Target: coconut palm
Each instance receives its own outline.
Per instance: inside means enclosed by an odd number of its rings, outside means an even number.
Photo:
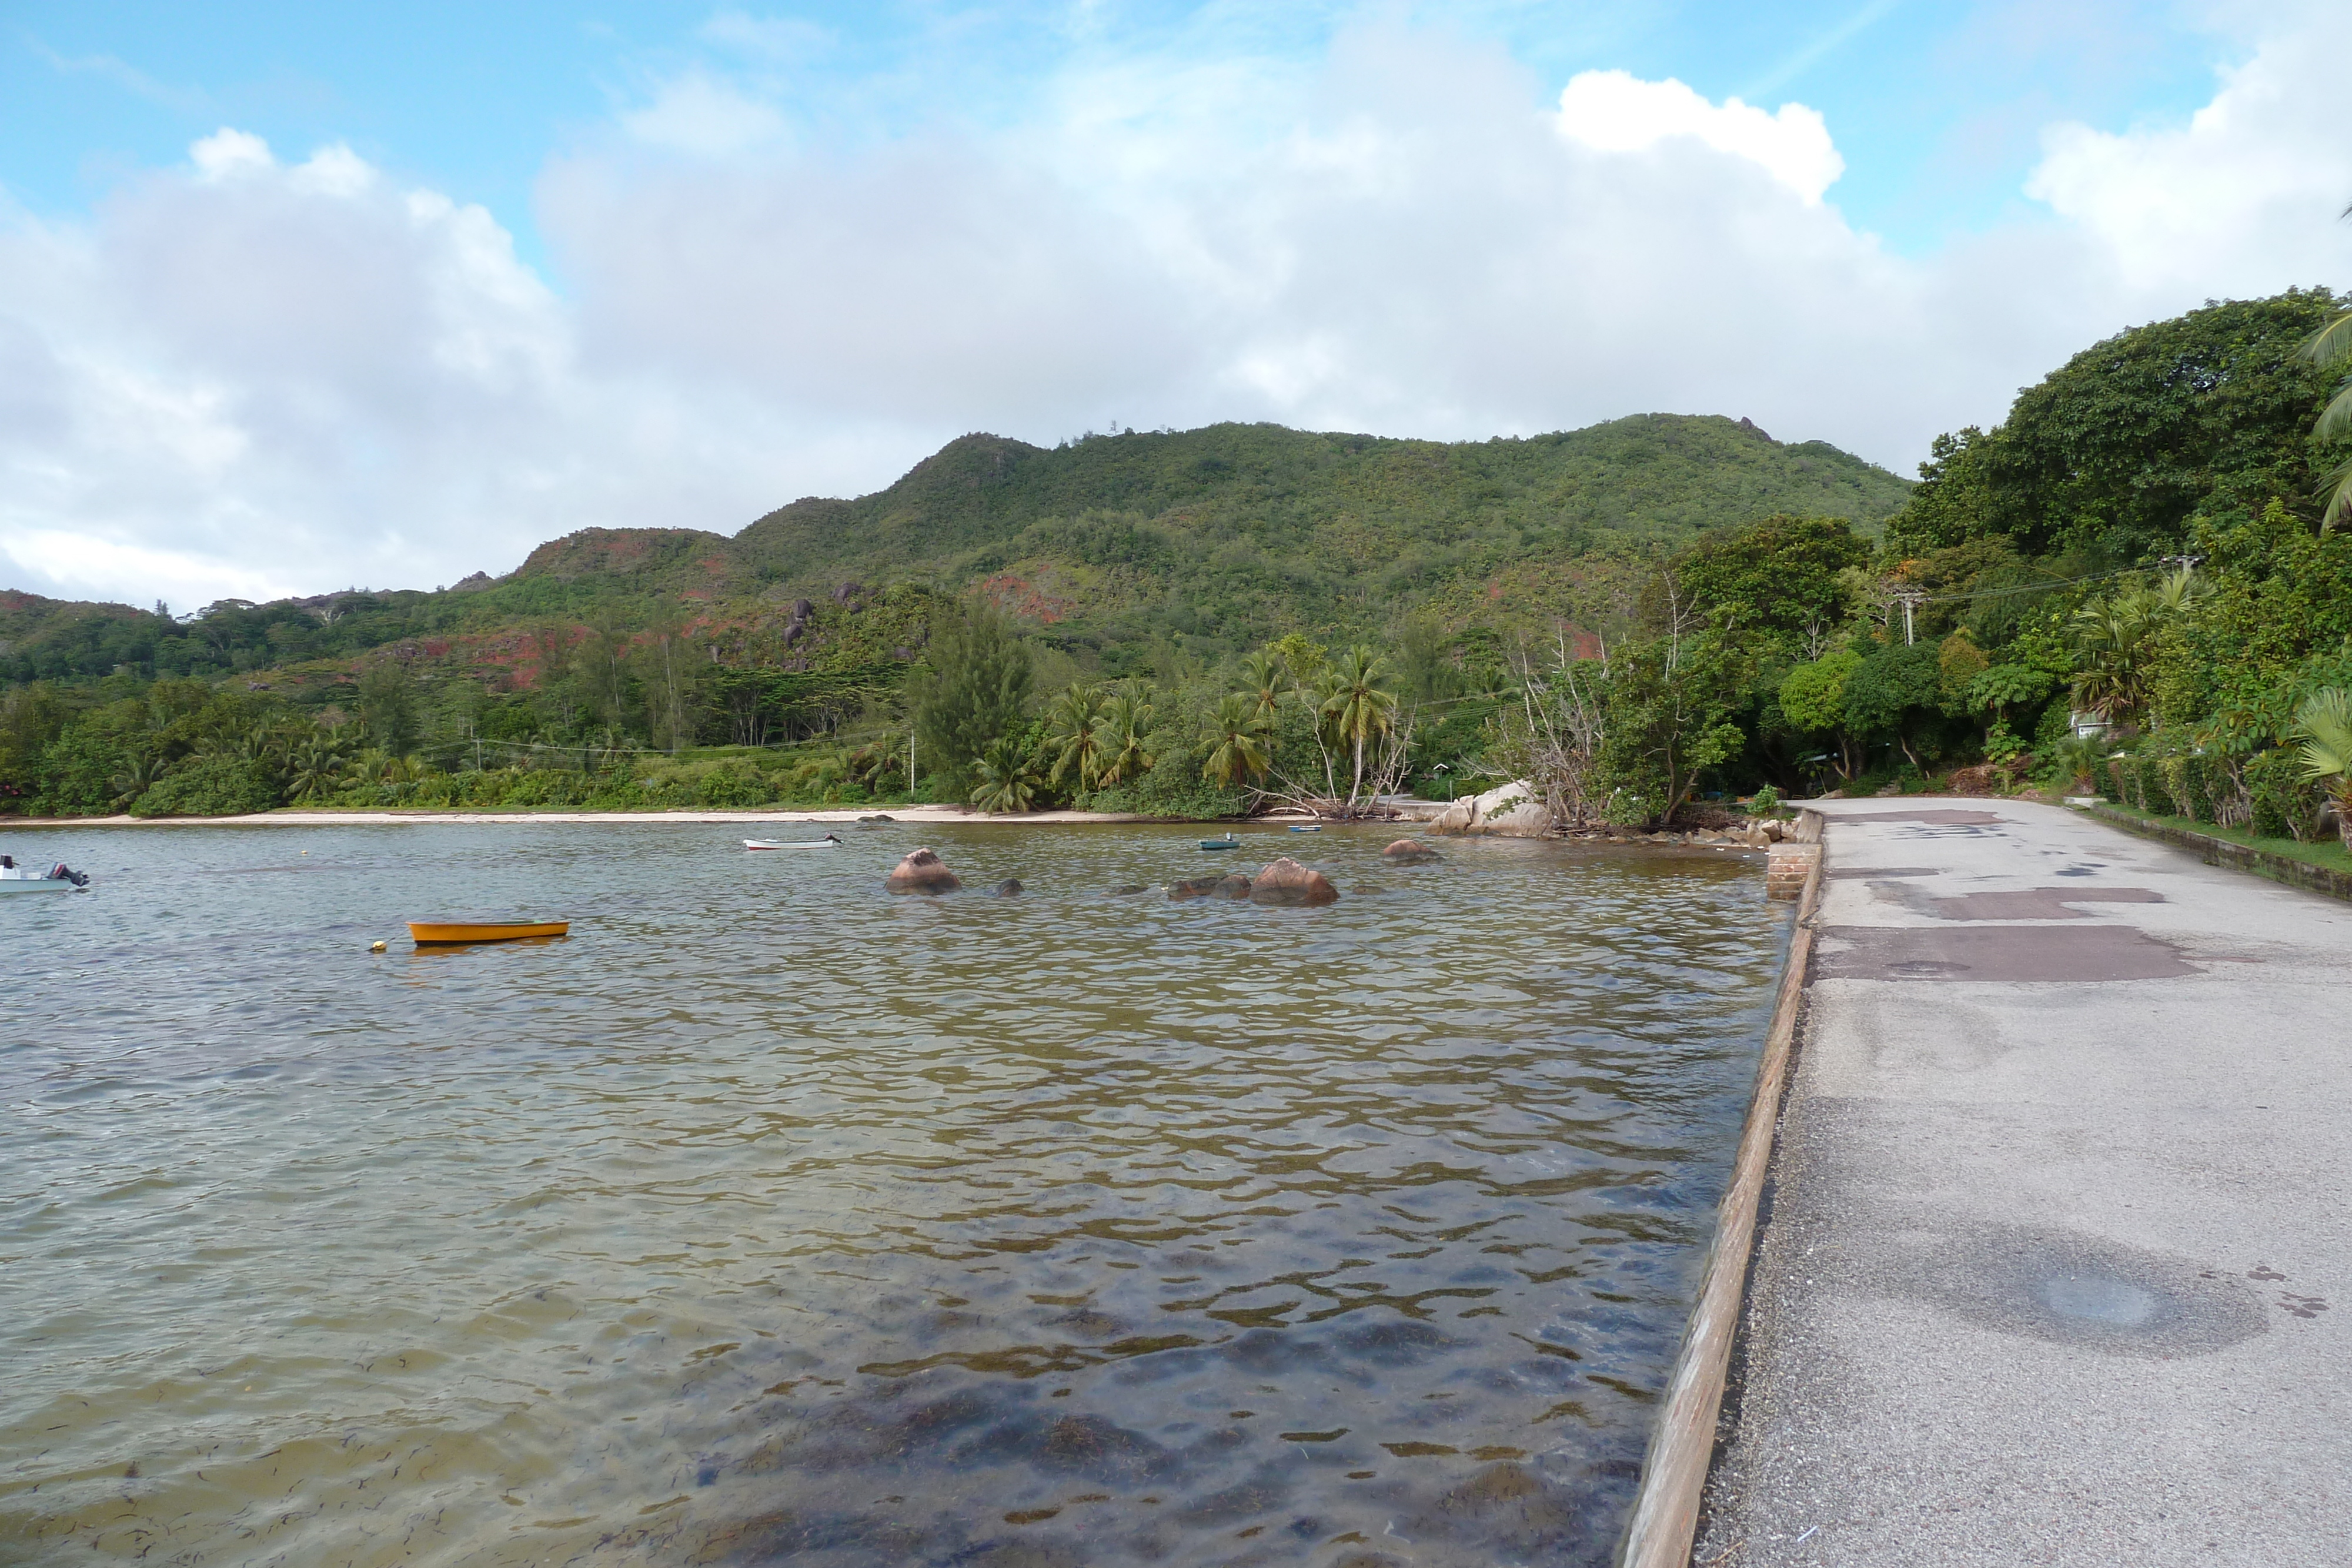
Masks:
[[[2330,371],[2352,361],[2352,310],[2334,317],[2301,346],[2300,356]],[[2324,532],[2352,511],[2352,462],[2346,462],[2323,476],[2319,485],[2326,503],[2321,525]],[[2352,435],[2352,375],[2347,375],[2317,419],[2313,435],[2326,441]]]
[[[2305,778],[2325,784],[2332,797],[2339,835],[2347,852],[2352,852],[2352,693],[2336,686],[2317,691],[2303,704],[2295,717],[2295,730],[2304,742],[2298,757]]]
[[[119,810],[134,802],[160,779],[169,764],[160,755],[134,755],[124,768],[110,779],[110,787],[114,796],[113,805]]]
[[[1364,772],[1364,755],[1366,744],[1390,732],[1398,705],[1388,664],[1370,647],[1360,644],[1350,648],[1335,662],[1320,690],[1319,716],[1338,742],[1351,748],[1355,787],[1360,788]]]
[[[1249,693],[1235,693],[1221,698],[1211,719],[1210,733],[1215,744],[1203,768],[1203,776],[1229,789],[1238,781],[1251,784],[1263,776],[1271,765],[1271,757],[1262,738],[1272,727],[1272,719]]]
[[[2075,643],[2076,672],[2073,697],[2079,707],[2097,713],[2110,724],[2125,723],[2137,714],[2145,703],[2154,653],[2154,635],[2161,617],[2153,600],[2145,590],[2134,590],[2077,611],[2071,622]]]
[[[974,784],[970,798],[971,803],[983,811],[992,813],[1028,811],[1042,783],[1036,772],[1034,758],[1011,737],[999,737],[973,765]]]
[[[1151,768],[1154,759],[1145,747],[1152,710],[1151,704],[1128,693],[1118,693],[1108,699],[1096,724],[1096,746],[1100,757],[1097,782],[1108,788],[1131,779]]]
[[[308,739],[296,743],[289,756],[289,792],[296,800],[309,800],[332,793],[342,773],[351,747],[339,727],[313,733]]]
[[[1104,701],[1100,691],[1074,683],[1054,698],[1046,716],[1046,743],[1052,760],[1048,782],[1058,788],[1066,777],[1073,777],[1078,792],[1091,790],[1097,779],[1102,760],[1097,727]]]
[[[1259,716],[1268,719],[1273,717],[1282,698],[1295,688],[1287,672],[1279,657],[1269,649],[1260,649],[1244,656],[1242,662],[1243,694],[1250,702]]]

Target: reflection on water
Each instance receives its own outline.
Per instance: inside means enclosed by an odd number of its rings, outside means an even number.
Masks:
[[[1255,833],[1217,869],[1291,852],[1325,867],[1349,896],[1321,911],[1108,893],[1200,872],[1195,830],[886,829],[820,855],[746,855],[723,826],[83,830],[38,845],[97,872],[95,893],[0,909],[13,1026],[1,1041],[0,1560],[15,1563],[1481,1563],[1607,1560],[1728,1160],[1786,931],[1753,866],[1721,856],[1603,856],[1548,843],[1460,844],[1433,866],[1382,867],[1380,832]],[[569,915],[568,940],[409,953],[403,918]],[[1024,897],[888,898],[880,877],[916,841],[929,841],[975,885],[1018,875]]]

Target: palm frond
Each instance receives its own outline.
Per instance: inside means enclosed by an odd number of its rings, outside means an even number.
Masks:
[[[2352,779],[2352,693],[2336,686],[2317,691],[2302,705],[2295,716],[2295,729],[2305,740],[2298,754],[2307,779],[2336,778]]]
[[[2320,414],[2314,427],[2314,435],[2321,439],[2335,439],[2352,434],[2352,378],[2347,378],[2339,387],[2336,394]]]
[[[2336,524],[2352,514],[2352,461],[2347,461],[2322,476],[2318,492],[2325,499],[2321,525],[2323,533],[2331,530]]]
[[[2313,333],[2298,349],[2298,357],[2326,366],[2352,357],[2352,310],[2338,315]]]

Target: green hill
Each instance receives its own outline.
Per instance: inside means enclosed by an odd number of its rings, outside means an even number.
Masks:
[[[13,682],[106,675],[284,671],[294,687],[334,684],[358,654],[397,644],[404,661],[485,667],[529,665],[528,631],[556,621],[632,632],[682,621],[715,662],[819,670],[903,658],[920,610],[905,593],[984,591],[1082,659],[1118,671],[1166,644],[1212,658],[1296,628],[1323,636],[1387,629],[1415,610],[1461,626],[1526,612],[1565,610],[1564,585],[1588,565],[1678,543],[1702,529],[1780,512],[1845,517],[1872,535],[1908,498],[1909,483],[1823,443],[1780,444],[1742,419],[1642,414],[1562,434],[1452,444],[1299,432],[1264,424],[1090,436],[1050,450],[983,434],[955,440],[886,489],[854,500],[803,498],[761,517],[732,537],[690,529],[589,529],[543,545],[505,579],[472,578],[446,591],[348,593],[257,606],[225,601],[185,623],[125,607],[66,604],[21,593],[0,596],[0,677]]]

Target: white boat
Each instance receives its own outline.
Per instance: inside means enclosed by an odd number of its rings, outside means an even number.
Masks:
[[[820,839],[807,841],[768,841],[747,839],[742,841],[746,851],[796,850],[839,847],[841,841],[829,833]]]
[[[0,894],[47,892],[74,892],[85,886],[89,880],[87,873],[74,873],[61,862],[45,873],[16,865],[11,856],[0,855]]]

